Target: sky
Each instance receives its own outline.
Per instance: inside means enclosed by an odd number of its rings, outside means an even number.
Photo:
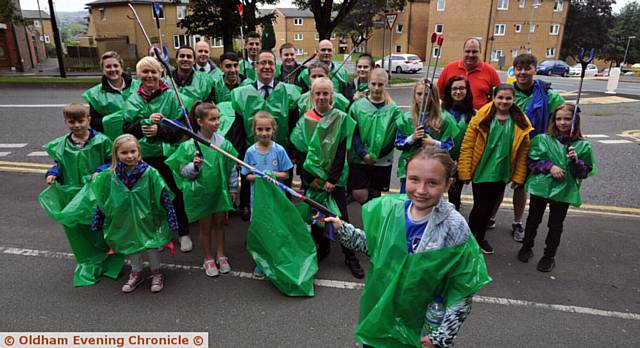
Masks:
[[[81,11],[85,9],[85,4],[94,1],[92,0],[59,0],[54,2],[54,6],[57,11]],[[37,0],[20,0],[20,2],[22,9],[37,10]],[[617,0],[615,5],[613,7],[614,12],[618,12],[625,4],[634,1],[632,0]],[[48,0],[40,0],[40,9],[48,12]],[[291,4],[291,0],[287,0],[285,1],[280,1],[278,6],[285,7],[293,7]]]

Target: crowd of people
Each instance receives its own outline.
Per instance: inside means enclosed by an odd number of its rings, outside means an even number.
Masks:
[[[356,250],[372,260],[362,297],[356,339],[367,346],[409,345],[440,348],[451,344],[470,311],[472,295],[490,282],[483,256],[494,252],[485,232],[492,228],[507,185],[513,189],[514,220],[512,226],[514,240],[523,244],[515,256],[524,263],[532,258],[535,238],[547,204],[550,210],[546,246],[536,268],[543,273],[552,271],[569,205],[580,205],[580,182],[597,171],[590,145],[580,132],[580,114],[545,82],[534,79],[537,59],[525,52],[514,59],[516,82],[503,84],[493,66],[480,60],[480,42],[472,37],[464,43],[463,58],[447,64],[437,82],[421,79],[413,85],[410,110],[404,113],[389,95],[387,71],[376,67],[370,54],[361,54],[356,61],[356,75],[351,81],[345,67],[333,61],[334,47],[329,39],[318,42],[316,61],[305,67],[296,62],[294,45],[287,43],[279,47],[280,64],[274,52],[261,49],[260,35],[252,31],[245,39],[246,60],[229,51],[221,55],[217,66],[210,58],[209,45],[203,41],[177,49],[174,70],[168,71],[151,55],[138,60],[135,79],[124,73],[122,58],[114,51],[101,55],[102,82],[82,94],[89,107],[77,103],[67,104],[62,114],[69,133],[45,145],[55,164],[46,174],[47,187],[38,198],[45,211],[62,224],[77,261],[74,286],[95,284],[102,276],[117,279],[128,255],[132,269],[121,291],[130,293],[144,283],[143,254],[148,255],[152,293],[164,289],[160,250],[172,247],[175,235],[182,253],[194,249],[188,225],[197,220],[205,274],[212,277],[232,271],[225,249],[225,226],[231,213],[250,222],[254,200],[253,184],[261,177],[217,151],[187,138],[167,121],[179,123],[268,176],[290,187],[297,174],[305,195],[328,208],[334,216],[314,220],[310,228],[319,263],[330,254],[332,235],[340,242],[345,264],[355,278],[365,278]],[[425,311],[437,296],[443,299],[446,310],[438,329],[423,333]],[[460,213],[462,188],[471,182],[474,203],[467,221]],[[363,229],[349,224],[348,202],[362,205]],[[396,160],[401,194],[389,194],[393,165]],[[257,265],[253,276],[264,279],[266,273]],[[523,215],[529,194],[529,211],[526,222]]]

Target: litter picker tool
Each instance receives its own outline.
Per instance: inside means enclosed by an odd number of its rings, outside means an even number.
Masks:
[[[437,64],[441,55],[441,48],[444,41],[444,35],[440,35],[433,33],[431,37],[431,46],[430,53],[433,51],[434,43],[438,48],[438,52],[433,69],[430,81],[428,78],[428,74],[431,68],[431,58],[433,54],[430,54],[429,60],[427,67],[427,75],[424,80],[425,88],[429,86],[427,93],[423,93],[423,98],[421,103],[420,114],[420,124],[425,126],[429,116],[430,110],[430,101],[432,89],[434,86],[434,82]]]
[[[351,59],[350,58],[358,47],[360,46],[358,45],[359,46],[354,46],[350,52],[344,59],[340,65],[338,67],[333,74],[330,75],[330,79],[332,79],[335,75],[335,74],[339,72],[339,70],[343,67],[347,60]],[[362,36],[361,37],[362,39]]]
[[[242,56],[243,60],[242,63],[243,71],[245,75],[245,78],[247,78],[246,63],[246,51],[245,38],[243,32],[243,14],[244,6],[241,0],[237,5],[237,9],[240,17],[240,34],[242,42]]]
[[[162,55],[163,60],[168,61],[169,57],[169,53],[167,48],[164,44],[163,46],[162,34],[160,26],[160,14],[161,10],[160,3],[159,5],[156,1],[152,2],[153,10],[153,15],[155,20],[158,33],[159,43],[159,45],[162,51],[163,55],[163,57]]]
[[[578,93],[573,114],[572,115],[571,132],[570,130],[569,136],[572,137],[574,133],[575,127],[577,120],[577,115],[579,108],[579,104],[581,96],[585,74],[587,68],[589,64],[593,61],[595,53],[595,49],[593,47],[589,52],[589,57],[585,59],[586,53],[586,48],[581,48],[578,60],[581,66],[580,85],[579,83]],[[574,147],[571,146],[567,146],[567,153]],[[571,158],[572,162],[575,162],[575,158]]]

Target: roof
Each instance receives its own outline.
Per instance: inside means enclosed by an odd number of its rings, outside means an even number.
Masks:
[[[152,4],[153,0],[133,0],[129,1],[125,0],[98,0],[84,4],[88,7],[93,7],[103,5],[109,5],[122,4],[126,5],[127,3],[138,4]],[[177,5],[176,1],[171,0],[156,0],[154,1],[160,3],[173,4]],[[182,1],[183,4],[187,4],[189,1]]]
[[[41,19],[39,18],[46,19],[50,19],[50,17],[48,13],[44,11],[32,10],[21,10],[23,18],[28,19]]]
[[[312,12],[310,10],[306,9],[302,10],[297,8],[283,8],[277,7],[276,9],[284,15],[284,17],[290,17],[309,18],[313,18],[314,16]]]

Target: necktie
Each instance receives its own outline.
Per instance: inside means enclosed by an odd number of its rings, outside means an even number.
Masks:
[[[205,68],[203,67],[201,67],[200,70],[201,72],[205,72]]]
[[[270,86],[268,85],[264,85],[261,87],[263,98],[267,99],[266,98],[269,96],[270,90]]]

